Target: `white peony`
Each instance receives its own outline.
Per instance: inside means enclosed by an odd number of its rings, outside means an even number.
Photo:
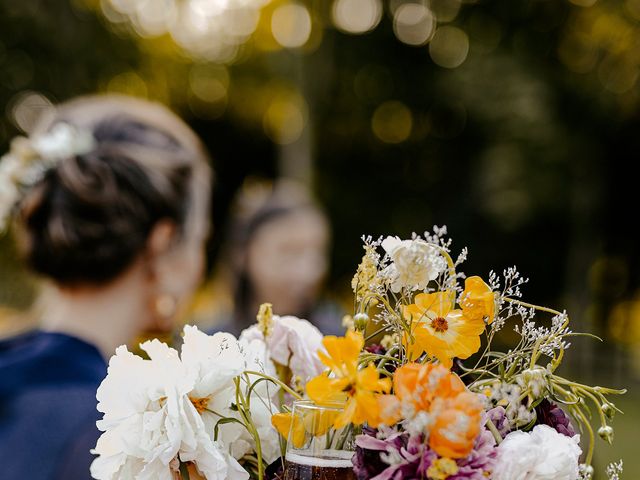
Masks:
[[[419,289],[424,291],[430,281],[435,280],[447,267],[446,262],[436,247],[421,239],[401,240],[397,237],[388,236],[381,244],[393,262],[383,272],[390,282],[392,292],[399,292],[404,286],[414,290]]]
[[[189,395],[192,401],[201,407],[200,413],[206,429],[213,436],[217,422],[221,417],[232,418],[239,418],[238,413],[231,408],[235,401],[236,386],[233,380],[247,368],[247,360],[241,346],[233,335],[220,332],[211,336],[199,331],[197,327],[184,326],[184,340],[181,352],[182,361],[188,374],[193,380],[193,388]],[[219,426],[217,439],[222,447],[234,458],[239,459],[250,450],[251,445],[240,438],[246,430],[242,425],[232,422]]]
[[[272,319],[271,330],[266,341],[267,350],[271,359],[280,365],[289,366],[294,376],[298,376],[303,383],[323,372],[325,368],[316,353],[323,348],[322,341],[324,336],[316,327],[306,320],[291,316],[280,316],[274,315]],[[247,341],[258,340],[265,343],[264,336],[259,325],[254,325],[241,332],[240,341]]]
[[[559,433],[554,429],[546,425],[538,425],[530,432],[515,431],[507,435],[498,448],[498,454],[497,463],[491,476],[492,480],[578,480],[579,458],[582,452],[579,443],[579,434],[571,438]]]
[[[253,448],[252,439],[243,438],[246,430],[242,425],[231,423],[220,426],[218,441],[214,441],[214,428],[220,416],[237,418],[237,413],[231,407],[235,399],[235,378],[247,369],[267,371],[271,368],[265,360],[266,354],[239,342],[232,335],[221,333],[209,336],[192,327],[186,326],[180,359],[177,351],[156,340],[144,343],[140,347],[150,356],[147,361],[129,352],[125,346],[119,347],[109,363],[108,374],[97,391],[98,410],[104,413],[103,419],[98,422],[98,428],[104,432],[93,451],[98,457],[91,466],[91,475],[97,479],[171,480],[173,476],[171,465],[177,459],[194,462],[201,474],[208,480],[227,479],[246,480],[249,476],[236,460]],[[262,406],[258,395],[261,389],[256,389],[252,397],[252,417],[264,423]]]
[[[277,459],[280,454],[280,446],[279,435],[271,423],[271,414],[276,413],[273,409],[280,388],[268,381],[261,381],[253,387],[250,400],[251,405],[250,409],[251,421],[258,431],[264,461],[268,464]],[[276,369],[268,354],[265,344],[257,340],[249,341],[242,339],[238,342],[245,358],[245,371],[260,372],[272,377],[276,377]],[[223,442],[231,447],[231,454],[236,458],[240,458],[255,449],[255,441],[245,428],[236,423],[221,426],[221,437]],[[242,387],[246,394],[250,386],[246,379],[242,376]],[[248,382],[252,383],[259,381],[260,377],[248,374]],[[233,431],[233,427],[241,427],[239,431]],[[232,438],[234,434],[238,435],[233,440]]]

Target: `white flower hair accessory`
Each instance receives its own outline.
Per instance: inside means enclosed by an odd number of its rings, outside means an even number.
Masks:
[[[20,136],[12,140],[9,152],[0,158],[0,232],[4,231],[8,225],[10,216],[15,205],[19,203],[26,191],[40,181],[47,170],[56,166],[59,161],[72,156],[85,154],[91,151],[95,145],[95,140],[91,132],[66,123],[57,123],[50,131],[35,135],[30,138]]]

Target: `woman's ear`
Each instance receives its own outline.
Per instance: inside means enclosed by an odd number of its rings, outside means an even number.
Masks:
[[[161,220],[156,223],[151,232],[147,241],[147,252],[151,257],[155,257],[168,251],[175,238],[176,232],[176,227],[175,223],[169,220]]]

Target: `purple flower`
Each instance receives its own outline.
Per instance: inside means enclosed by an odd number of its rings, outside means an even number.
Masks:
[[[352,460],[357,478],[361,480],[372,478],[384,470],[387,466],[380,457],[380,451],[386,449],[386,445],[381,445],[376,442],[380,441],[376,439],[376,430],[367,427],[363,427],[363,434],[357,437],[356,442],[356,452]]]
[[[457,473],[446,480],[487,480],[487,474],[491,472],[496,464],[497,454],[496,441],[491,432],[487,429],[483,429],[476,440],[474,447],[470,455],[465,458],[457,460],[457,464],[459,468]]]
[[[379,430],[365,429],[363,434],[356,437],[356,454],[353,461],[355,474],[359,480],[400,480],[426,477],[426,470],[430,464],[429,456],[425,457],[426,446],[421,435],[412,437],[407,433],[396,429],[382,426]],[[433,458],[438,457],[432,451]]]
[[[375,354],[382,355],[386,354],[386,350],[382,345],[378,344],[372,344],[370,345],[365,347],[365,351]]]
[[[355,474],[359,480],[408,480],[418,478],[427,478],[427,472],[435,460],[439,458],[437,454],[429,448],[427,440],[424,435],[411,435],[396,428],[381,427],[379,430],[367,429],[356,440],[356,454],[353,461]],[[495,464],[497,452],[495,439],[490,431],[483,429],[475,442],[474,450],[467,457],[455,460],[459,471],[448,478],[452,480],[486,480],[486,474],[490,472]]]
[[[537,417],[536,424],[541,425],[539,424],[547,425],[555,429],[557,432],[569,437],[574,437],[576,433],[567,414],[557,405],[545,399],[535,408]]]
[[[508,418],[506,414],[506,410],[501,406],[497,406],[487,411],[485,415],[487,420],[491,420],[494,425],[500,434],[503,439],[507,434],[511,432],[511,423]]]

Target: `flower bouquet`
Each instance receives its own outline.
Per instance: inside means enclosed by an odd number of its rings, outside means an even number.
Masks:
[[[156,340],[141,345],[150,359],[137,358],[121,346],[110,362],[108,375],[98,391],[98,409],[105,414],[98,426],[104,432],[94,451],[98,456],[91,468],[96,479],[166,479],[203,477],[207,479],[330,478],[386,480],[415,479],[573,480],[593,478],[592,460],[597,435],[590,419],[594,410],[600,423],[597,436],[612,443],[611,419],[618,410],[609,398],[625,391],[584,385],[561,376],[557,371],[573,336],[566,313],[524,302],[520,290],[527,281],[513,268],[486,278],[467,277],[458,270],[468,254],[464,248],[454,262],[445,228],[434,227],[433,232],[406,240],[390,237],[383,240],[364,239],[364,256],[353,279],[354,313],[343,320],[347,330],[344,337],[324,336],[306,320],[273,315],[269,304],[261,307],[257,322],[237,339],[225,332],[209,336],[187,325],[181,354]],[[517,343],[504,351],[495,349],[495,334],[509,325],[517,334]],[[622,462],[607,467],[609,479],[619,479]]]

